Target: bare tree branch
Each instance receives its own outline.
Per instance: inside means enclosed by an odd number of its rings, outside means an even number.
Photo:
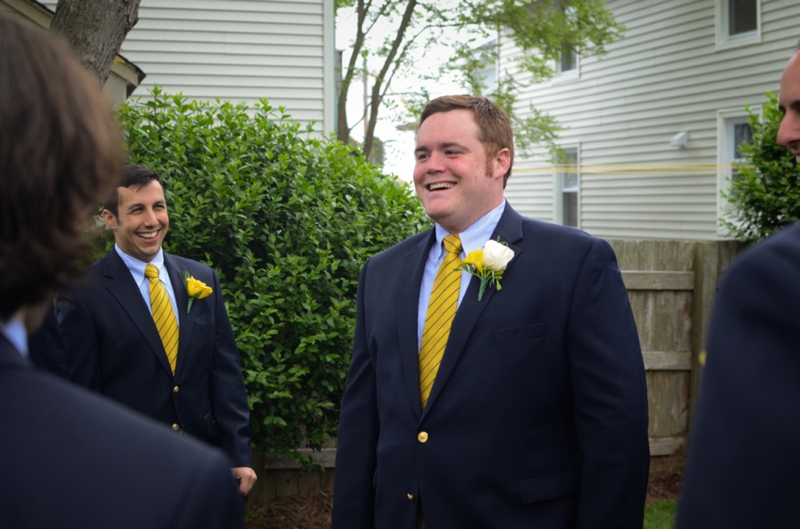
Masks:
[[[368,124],[366,137],[364,141],[364,154],[367,158],[370,155],[374,139],[374,133],[381,100],[381,85],[389,69],[394,61],[398,50],[404,38],[406,31],[410,24],[412,15],[417,4],[417,0],[409,0],[391,49],[389,52],[378,76],[375,80],[372,90],[370,105],[370,115]]]

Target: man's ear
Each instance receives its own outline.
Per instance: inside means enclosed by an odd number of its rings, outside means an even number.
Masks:
[[[115,216],[107,209],[102,210],[102,217],[108,229],[115,230],[117,226],[117,220]]]
[[[503,148],[494,156],[493,163],[494,171],[493,178],[503,178],[508,171],[510,166],[511,161],[510,152],[508,148]]]

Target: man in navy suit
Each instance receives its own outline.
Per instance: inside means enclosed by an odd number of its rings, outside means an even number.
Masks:
[[[161,250],[169,225],[167,205],[161,180],[152,169],[137,165],[124,166],[121,185],[104,205],[103,218],[115,235],[116,246],[104,257],[91,266],[84,284],[61,298],[57,306],[60,331],[66,346],[72,380],[103,394],[167,425],[177,432],[186,433],[222,449],[229,457],[242,494],[247,494],[256,480],[252,464],[249,429],[249,411],[236,344],[224,304],[218,276],[212,269],[198,262],[169,254]],[[155,279],[166,292],[164,304],[177,327],[172,333],[177,356],[169,357],[158,326],[158,307],[151,306],[151,283],[146,269],[153,267],[158,273]],[[212,288],[209,296],[189,300],[187,276]]]
[[[186,529],[242,527],[241,503],[224,454],[197,441],[176,436],[153,421],[54,376],[34,369],[29,358],[27,335],[33,333],[52,309],[52,294],[79,273],[76,264],[87,258],[92,250],[82,233],[96,204],[116,186],[123,156],[121,138],[96,79],[88,75],[61,41],[47,33],[0,15],[0,256],[0,522],[0,526],[14,529],[62,527],[87,529],[116,528]],[[44,341],[37,346],[43,354],[48,345]]]
[[[800,510],[796,504],[800,493],[800,359],[800,225],[796,224],[744,252],[727,271],[718,291],[708,332],[706,364],[691,434],[686,472],[677,519],[677,527],[683,529],[714,527],[730,529],[761,527],[778,528],[800,528]],[[786,66],[780,84],[779,105],[784,115],[777,137],[778,144],[787,147],[800,160],[800,51],[796,51]]]
[[[503,192],[513,161],[513,133],[507,115],[488,99],[469,96],[448,96],[432,100],[423,111],[417,140],[414,182],[419,199],[436,226],[368,259],[361,272],[353,356],[340,418],[333,513],[333,529],[560,528],[641,528],[649,465],[647,404],[643,361],[628,297],[611,247],[581,231],[523,218],[504,201]],[[465,271],[439,280],[459,263],[484,245],[486,254],[514,252],[499,281],[480,294],[480,281]],[[440,325],[439,304],[452,291],[451,325]],[[428,350],[436,350],[442,355],[428,360]]]

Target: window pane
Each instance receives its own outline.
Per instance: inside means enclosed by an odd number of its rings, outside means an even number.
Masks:
[[[578,179],[577,156],[577,149],[573,148],[568,149],[565,149],[565,164],[562,168],[561,181],[562,190],[567,191],[578,191]]]
[[[578,177],[577,173],[572,172],[568,172],[563,174],[562,175],[562,190],[566,191],[570,190],[577,190],[578,184]],[[575,169],[570,169],[572,171]]]
[[[752,130],[748,123],[733,123],[733,151],[734,155],[733,158],[737,160],[743,158],[741,150],[742,145],[751,141],[752,137]]]
[[[562,221],[565,226],[578,227],[578,192],[563,192],[563,217]]]
[[[563,72],[570,71],[576,69],[577,65],[577,56],[575,52],[568,46],[570,45],[565,45],[561,53],[560,71]]]
[[[757,0],[728,0],[729,35],[735,35],[745,33],[757,30]]]

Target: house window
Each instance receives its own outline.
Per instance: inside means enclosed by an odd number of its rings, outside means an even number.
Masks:
[[[557,191],[556,204],[556,221],[560,224],[567,226],[579,227],[580,219],[580,205],[579,194],[580,182],[578,148],[575,147],[564,148],[565,156],[565,163],[559,167],[556,176],[556,187]]]
[[[752,130],[746,117],[741,118],[733,118],[728,121],[728,143],[727,147],[730,153],[730,160],[731,168],[730,177],[731,181],[735,180],[739,175],[735,166],[737,163],[741,163],[745,161],[742,152],[742,146],[750,142],[752,138]]]
[[[570,44],[565,43],[562,50],[560,58],[557,62],[557,71],[562,74],[569,72],[576,71],[578,66],[578,57],[576,52],[572,48]]]
[[[716,49],[722,49],[761,42],[761,0],[716,0],[716,10],[717,28]]]
[[[730,208],[727,198],[722,197],[722,193],[726,193],[730,187],[730,183],[738,178],[738,174],[735,164],[745,162],[742,151],[742,146],[752,141],[752,130],[748,122],[748,113],[742,108],[717,111],[717,167],[718,210],[721,216],[725,216]],[[751,107],[751,111],[757,114],[761,112],[759,106]]]
[[[731,36],[743,34],[757,31],[758,27],[758,0],[728,0],[728,34]]]

